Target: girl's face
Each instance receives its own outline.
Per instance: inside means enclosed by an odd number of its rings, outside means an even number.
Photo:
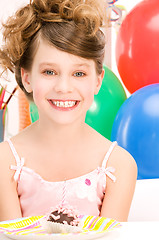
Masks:
[[[92,103],[94,98],[94,94],[97,94],[99,90],[101,85],[104,73],[103,71],[101,75],[97,75],[94,61],[86,59],[67,53],[63,51],[59,50],[53,46],[49,45],[46,41],[40,40],[39,46],[33,61],[32,68],[29,72],[23,69],[21,70],[23,84],[28,92],[33,92],[33,97],[36,104],[39,110],[39,119],[41,118],[46,119],[46,117],[50,119],[54,122],[60,124],[67,124],[71,123],[76,120],[85,121],[85,116],[87,111],[90,107]]]

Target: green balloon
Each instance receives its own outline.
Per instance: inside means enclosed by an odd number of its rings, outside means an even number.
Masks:
[[[85,122],[93,128],[98,132],[110,140],[111,138],[111,132],[113,123],[116,115],[120,107],[127,98],[123,87],[120,81],[116,76],[110,69],[105,66],[104,65],[105,74],[100,91],[97,95],[95,95],[93,103],[89,110],[87,112]],[[31,121],[34,122],[39,118],[38,110],[36,106],[32,101],[30,104],[30,111]]]
[[[34,102],[30,102],[30,115],[32,123],[39,119],[39,116],[38,109]]]
[[[94,129],[109,140],[111,139],[111,135],[112,127],[115,117],[120,107],[127,98],[125,91],[120,81],[116,76],[108,67],[104,66],[105,73],[101,88],[98,94],[96,95],[95,95],[93,103],[90,108],[87,112],[85,122]]]

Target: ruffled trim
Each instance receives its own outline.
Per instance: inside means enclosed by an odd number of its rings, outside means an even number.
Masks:
[[[107,175],[114,183],[116,181],[116,177],[112,174],[115,172],[115,168],[111,167],[104,168],[102,167],[98,167],[97,169],[99,174],[100,173],[102,172],[105,173],[106,177]]]

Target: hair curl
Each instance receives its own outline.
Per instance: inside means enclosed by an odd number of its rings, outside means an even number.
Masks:
[[[25,90],[21,80],[21,67],[30,70],[35,52],[37,48],[37,43],[39,36],[51,43],[60,50],[85,58],[95,60],[97,72],[100,74],[102,70],[103,61],[104,57],[105,39],[103,32],[99,29],[105,24],[107,20],[105,16],[105,1],[99,0],[34,0],[30,0],[30,3],[20,9],[12,16],[8,18],[7,22],[2,24],[3,38],[3,44],[0,50],[0,64],[3,69],[8,70],[14,73],[17,83],[30,99],[32,99],[32,94],[28,94]]]

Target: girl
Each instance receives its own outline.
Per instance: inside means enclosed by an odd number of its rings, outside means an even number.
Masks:
[[[14,73],[19,86],[25,92],[29,99],[33,99],[39,110],[39,120],[12,138],[0,144],[0,163],[1,167],[0,180],[0,220],[24,217],[32,215],[43,215],[49,212],[50,208],[59,204],[68,204],[77,209],[80,214],[97,215],[116,219],[120,221],[126,221],[133,195],[136,179],[136,163],[130,154],[120,147],[106,139],[85,123],[85,115],[92,103],[94,96],[100,89],[104,75],[103,64],[105,41],[104,35],[100,28],[104,22],[103,6],[101,6],[102,1],[84,0],[34,0],[16,12],[3,26],[4,45],[1,47],[0,56],[1,67]]]

